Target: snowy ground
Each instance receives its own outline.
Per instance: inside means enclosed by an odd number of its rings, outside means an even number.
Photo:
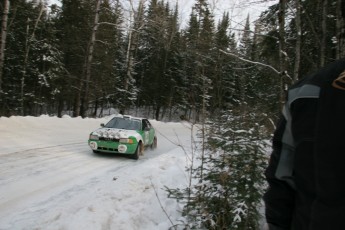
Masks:
[[[119,230],[139,230],[168,229],[174,224],[179,224],[181,206],[173,199],[168,198],[164,187],[176,188],[186,186],[188,177],[185,167],[187,163],[186,155],[182,149],[176,145],[181,144],[188,150],[191,145],[191,132],[188,123],[167,123],[152,121],[158,132],[158,148],[154,151],[146,150],[144,155],[137,161],[128,158],[106,154],[93,154],[87,144],[88,134],[102,123],[108,122],[109,118],[93,119],[72,118],[68,117],[61,118],[43,116],[39,117],[0,117],[0,176],[0,230],[6,230],[21,229],[98,230],[114,229]]]

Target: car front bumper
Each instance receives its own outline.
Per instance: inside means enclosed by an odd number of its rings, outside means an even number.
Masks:
[[[91,149],[95,151],[110,153],[132,154],[134,154],[136,150],[137,146],[137,143],[130,144],[124,143],[115,142],[111,141],[95,140],[89,140],[88,143]]]

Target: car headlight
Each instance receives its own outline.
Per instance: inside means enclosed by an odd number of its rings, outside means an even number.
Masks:
[[[134,143],[133,139],[127,138],[120,138],[119,142],[121,143],[125,143],[132,144]]]
[[[89,139],[98,140],[99,140],[99,136],[97,135],[90,134],[90,135]]]

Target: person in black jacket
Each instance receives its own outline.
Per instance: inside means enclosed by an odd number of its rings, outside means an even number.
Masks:
[[[332,230],[345,229],[345,58],[332,63],[315,73],[300,80],[289,89],[286,103],[283,109],[282,115],[273,137],[273,151],[271,155],[269,165],[266,171],[266,176],[269,186],[264,196],[266,212],[266,219],[270,230]]]

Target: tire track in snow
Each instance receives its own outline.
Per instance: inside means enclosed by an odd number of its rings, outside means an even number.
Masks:
[[[9,155],[4,155],[0,156],[0,178],[15,179],[15,174],[17,177],[28,176],[44,170],[51,171],[51,167],[55,165],[49,164],[58,160],[65,161],[67,165],[71,161],[79,160],[86,159],[83,155],[88,152],[84,142],[83,146],[79,145],[73,145],[73,147],[69,146],[70,149],[63,149],[63,151],[57,146],[51,146],[48,148],[39,148],[37,149],[19,152],[17,154]],[[17,172],[19,169],[26,172],[26,174],[18,174]],[[48,149],[51,151],[44,152],[41,150],[46,150]],[[76,153],[75,150],[79,150]]]
[[[12,208],[23,205],[23,203],[35,201],[35,198],[43,194],[53,194],[64,189],[66,185],[73,186],[73,182],[89,176],[100,171],[109,170],[110,168],[123,167],[134,162],[130,159],[118,157],[109,159],[110,157],[95,156],[84,141],[83,146],[79,143],[69,144],[66,149],[60,148],[66,146],[59,145],[32,149],[18,152],[14,154],[0,156],[1,165],[0,184],[1,189],[0,194],[0,216],[2,211],[10,212]]]
[[[0,155],[0,157],[6,156],[10,155],[13,156],[17,154],[22,154],[27,152],[30,151],[40,150],[53,148],[58,147],[66,147],[70,146],[74,147],[74,146],[79,144],[81,145],[85,145],[86,141],[82,141],[84,142],[77,142],[62,144],[56,145],[52,145],[41,147],[25,149],[19,151],[6,153],[7,154]]]
[[[144,204],[149,210],[157,203],[150,186],[150,177],[154,178],[155,183],[163,184],[175,178],[160,177],[160,173],[164,173],[166,169],[174,171],[176,166],[171,164],[174,160],[174,152],[179,152],[179,146],[189,145],[190,134],[185,132],[185,127],[178,124],[162,124],[157,122],[157,126],[162,128],[157,131],[159,143],[158,148],[151,152],[148,148],[144,155],[137,161],[123,157],[104,154],[93,154],[84,137],[79,137],[86,131],[81,131],[82,126],[73,133],[66,133],[66,129],[54,131],[54,135],[47,137],[45,133],[34,134],[26,139],[17,139],[10,136],[11,140],[4,140],[3,145],[11,144],[10,148],[5,148],[0,156],[0,229],[99,229],[99,227],[118,229],[140,229],[132,226],[150,226],[145,221],[149,219],[161,223],[160,212],[148,211],[139,206],[137,211],[134,207],[143,199],[148,201]],[[53,126],[51,130],[56,130]]]

